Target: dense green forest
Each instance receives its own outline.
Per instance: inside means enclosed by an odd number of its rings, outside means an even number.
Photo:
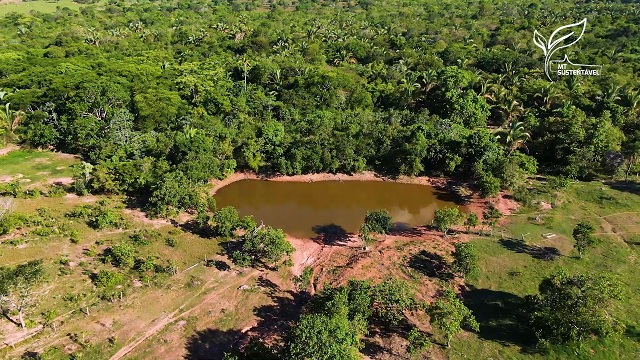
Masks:
[[[8,14],[1,20],[0,85],[4,90],[4,140],[16,139],[27,145],[81,154],[86,163],[78,172],[80,191],[133,194],[144,198],[156,214],[195,206],[198,198],[194,190],[211,178],[220,178],[238,169],[270,174],[373,171],[390,174],[458,176],[471,181],[487,196],[504,188],[517,189],[525,175],[541,172],[581,179],[632,172],[640,151],[639,136],[640,7],[637,2],[621,1],[355,1],[212,1],[113,1],[83,7],[77,12],[62,8],[54,13]],[[588,18],[583,39],[565,50],[575,62],[604,65],[601,77],[564,76],[551,83],[544,75],[544,54],[533,42],[534,29],[548,35],[558,27]]]

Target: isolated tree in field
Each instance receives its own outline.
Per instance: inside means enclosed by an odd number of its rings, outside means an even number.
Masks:
[[[286,240],[284,232],[280,229],[275,229],[269,226],[265,226],[264,228],[255,230],[244,235],[241,240],[241,246],[239,250],[235,251],[232,255],[234,262],[242,266],[256,266],[262,264],[272,264],[280,262],[284,257],[292,254],[295,250],[289,241]]]
[[[594,236],[595,232],[594,226],[590,223],[585,221],[580,221],[575,227],[572,233],[573,237],[575,241],[575,247],[578,251],[580,259],[584,253],[584,252],[593,247],[598,243],[598,239]]]
[[[462,215],[457,207],[447,207],[449,208],[436,209],[435,212],[433,222],[437,230],[444,232],[445,237],[446,236],[450,228],[459,223],[461,219]]]
[[[455,250],[453,254],[454,259],[453,266],[453,270],[457,273],[464,277],[477,275],[479,270],[478,263],[478,257],[476,249],[474,245],[470,243],[455,243]]]
[[[596,277],[589,275],[578,275],[570,276],[562,271],[543,280],[539,286],[539,295],[529,296],[527,300],[530,305],[529,311],[532,328],[539,340],[543,340],[552,343],[562,343],[585,340],[588,336],[593,335],[602,337],[623,333],[624,325],[612,316],[611,311],[614,300],[622,300],[622,283],[610,277]]]
[[[375,240],[373,236],[370,235],[371,231],[369,225],[365,223],[364,223],[360,225],[359,233],[359,237],[362,241],[365,247],[372,244],[374,240]]]
[[[452,290],[448,289],[443,292],[441,297],[433,304],[429,306],[428,311],[431,320],[431,324],[442,333],[446,341],[447,348],[450,346],[450,342],[453,336],[462,331],[463,326],[471,329],[475,331],[479,331],[479,325],[472,313],[463,303]]]
[[[380,234],[388,234],[392,227],[392,218],[387,210],[381,209],[367,212],[364,220],[364,224],[368,227],[369,231]]]
[[[12,312],[16,312],[18,316],[18,321],[12,321],[21,326],[24,330],[26,327],[24,317],[27,310],[36,303],[36,297],[33,291],[34,286],[38,284],[44,278],[44,270],[42,260],[34,260],[24,264],[20,264],[13,268],[4,267],[0,269],[0,305],[3,313],[9,320]]]
[[[471,212],[470,211],[467,216],[464,223],[465,224],[467,233],[470,233],[470,229],[473,228],[477,227],[479,225],[479,221],[478,217],[475,213]]]
[[[503,215],[495,206],[491,205],[483,212],[483,224],[489,227],[491,232],[491,236],[493,236],[493,232],[496,225],[499,219],[502,218]]]
[[[83,195],[88,194],[89,190],[89,185],[92,179],[92,172],[94,167],[92,164],[83,161],[81,164],[77,164],[72,166],[73,174],[73,187],[76,193]]]

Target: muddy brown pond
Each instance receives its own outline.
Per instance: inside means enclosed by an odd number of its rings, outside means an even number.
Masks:
[[[267,225],[282,229],[291,236],[301,238],[311,238],[320,234],[340,232],[354,233],[358,231],[367,211],[378,209],[387,209],[393,218],[395,228],[401,229],[430,224],[435,210],[442,207],[456,206],[451,194],[429,186],[422,185],[375,181],[323,181],[307,183],[303,182],[283,182],[247,179],[235,182],[219,189],[215,195],[218,209],[229,205],[235,207],[241,216],[252,215],[258,223],[262,221]],[[459,210],[466,210],[461,205]]]

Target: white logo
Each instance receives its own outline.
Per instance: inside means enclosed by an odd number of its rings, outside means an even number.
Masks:
[[[551,60],[553,54],[559,50],[575,44],[581,39],[585,32],[587,19],[586,18],[579,22],[563,26],[555,30],[551,35],[548,40],[535,29],[533,40],[536,46],[540,47],[543,51],[545,56],[545,73],[551,82],[552,80],[550,75],[551,71],[550,66],[553,63],[556,67],[556,72],[558,76],[575,75],[598,76],[603,66],[595,65],[575,64],[571,62],[566,53],[562,60]]]

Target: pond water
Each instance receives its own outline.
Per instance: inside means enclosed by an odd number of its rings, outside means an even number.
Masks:
[[[452,195],[429,186],[377,181],[352,181],[284,182],[248,179],[235,182],[220,189],[215,195],[218,209],[229,205],[235,207],[242,216],[253,215],[258,224],[262,221],[267,225],[282,229],[292,237],[309,238],[328,232],[357,232],[367,211],[385,208],[391,214],[396,228],[408,228],[416,226],[430,224],[435,210],[442,207],[455,206]]]

